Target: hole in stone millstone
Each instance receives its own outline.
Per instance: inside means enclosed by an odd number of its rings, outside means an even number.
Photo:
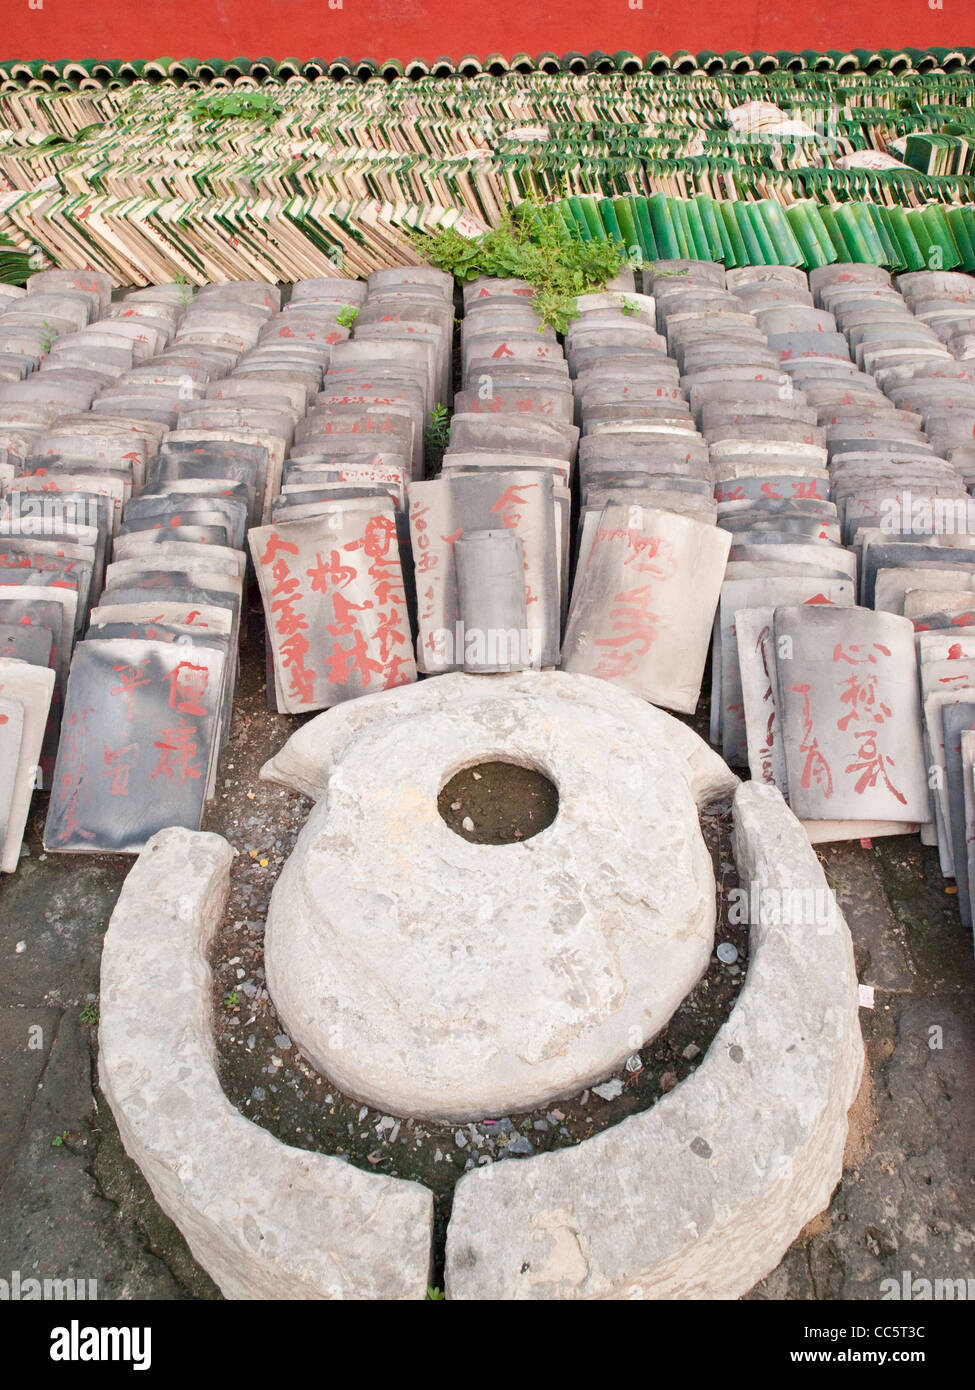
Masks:
[[[440,816],[451,830],[471,843],[498,845],[526,841],[550,826],[558,813],[559,797],[555,783],[535,769],[511,762],[492,760],[466,767],[449,779],[439,793],[438,808]]]

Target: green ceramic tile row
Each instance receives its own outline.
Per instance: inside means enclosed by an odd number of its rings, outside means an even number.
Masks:
[[[53,90],[70,90],[93,83],[105,86],[127,85],[143,79],[161,83],[257,81],[321,78],[368,80],[374,76],[389,81],[399,77],[444,79],[513,73],[653,75],[659,77],[680,76],[798,78],[869,75],[879,77],[949,74],[975,69],[975,48],[938,46],[927,49],[893,49],[815,52],[755,51],[648,53],[590,51],[562,53],[465,55],[456,60],[445,55],[429,63],[422,59],[322,57],[159,58],[148,60],[19,61],[15,58],[0,61],[0,82],[41,83]]]
[[[962,50],[955,54],[800,55],[798,64],[756,65],[753,55],[688,55],[621,70],[617,54],[588,66],[581,54],[528,70],[492,54],[489,76],[469,81],[471,61],[433,63],[417,82],[369,61],[358,65],[349,81],[306,80],[347,60],[182,60],[178,62],[0,65],[0,229],[20,248],[34,243],[54,260],[91,261],[123,281],[199,272],[212,254],[226,275],[287,277],[326,270],[339,252],[357,274],[411,255],[406,228],[460,224],[469,234],[498,224],[510,206],[528,198],[560,202],[562,218],[579,237],[616,239],[642,259],[668,255],[712,259],[729,266],[777,262],[806,268],[852,259],[896,269],[975,267],[975,171],[967,175],[969,135],[975,128],[975,87]],[[920,167],[903,168],[886,156],[906,143]],[[79,90],[51,92],[55,79]]]
[[[706,195],[685,199],[659,193],[649,196],[606,198],[573,195],[557,205],[566,228],[586,240],[605,239],[622,242],[634,261],[677,258],[712,260],[731,268],[742,265],[783,264],[808,269],[837,262],[870,263],[898,272],[925,269],[958,269],[975,272],[975,205],[948,207],[938,204],[908,209],[869,202],[823,203],[802,200],[786,207],[771,199],[717,201]]]
[[[0,283],[23,285],[31,273],[29,253],[15,248],[7,237],[0,235]]]

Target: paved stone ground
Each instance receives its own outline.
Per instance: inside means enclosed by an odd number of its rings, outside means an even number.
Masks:
[[[923,849],[915,837],[900,837],[865,848],[858,844],[829,847],[821,855],[854,934],[860,979],[876,988],[875,1008],[861,1011],[869,1071],[853,1113],[846,1174],[827,1212],[815,1220],[749,1299],[868,1299],[880,1297],[884,1278],[975,1278],[975,974],[971,935],[962,929],[933,851]],[[21,868],[0,886],[0,1276],[96,1279],[100,1299],[205,1299],[219,1296],[123,1151],[110,1113],[94,1082],[99,958],[102,935],[131,860],[123,857],[44,856],[39,839],[46,798],[37,796]],[[244,799],[255,769],[286,737],[294,721],[258,712],[256,663],[261,644],[253,642],[248,655],[249,676],[218,781],[221,799]]]
[[[975,1289],[975,974],[971,935],[959,925],[955,898],[946,893],[935,850],[922,848],[916,837],[896,837],[862,849],[858,844],[829,847],[821,856],[853,935],[860,981],[875,986],[875,1009],[860,1011],[869,1071],[852,1113],[844,1177],[827,1212],[811,1224],[776,1269],[751,1293],[750,1298],[866,1299],[884,1296],[881,1280],[893,1278],[901,1284],[904,1270],[919,1278],[968,1278]]]

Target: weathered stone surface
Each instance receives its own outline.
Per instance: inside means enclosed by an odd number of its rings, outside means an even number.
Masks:
[[[454,407],[456,412],[490,415],[515,409],[572,423],[573,399],[568,392],[550,388],[531,388],[521,391],[506,387],[501,387],[483,398],[478,390],[466,390],[455,394]]]
[[[916,822],[927,818],[928,788],[921,732],[917,664],[911,623],[901,616],[862,609],[808,604],[775,608],[774,626],[777,686],[776,705],[780,715],[792,808],[802,819],[897,820]]]
[[[30,665],[23,660],[0,660],[0,698],[21,705],[23,713],[20,736],[16,751],[7,750],[3,757],[16,756],[16,767],[10,781],[11,793],[5,816],[0,816],[4,824],[4,833],[0,848],[0,871],[11,873],[18,867],[21,845],[34,787],[38,780],[38,768],[55,679],[53,669]]]
[[[963,730],[960,737],[960,746],[962,767],[964,828],[964,847],[968,893],[968,904],[962,910],[962,918],[971,924],[975,916],[973,909],[975,902],[975,774],[972,769],[975,762],[975,731]]]
[[[199,629],[204,635],[209,632],[219,635],[231,635],[233,628],[233,614],[229,607],[193,603],[192,599],[176,602],[165,599],[158,601],[143,598],[126,604],[111,604],[91,610],[90,631],[95,635],[94,629],[107,623],[126,622],[137,624],[170,623]]]
[[[508,528],[498,530],[472,531],[456,540],[455,550],[461,617],[465,629],[464,664],[467,671],[486,673],[516,670],[528,665],[527,654],[522,654],[520,634],[527,629],[523,548],[520,539]]]
[[[110,303],[113,286],[110,275],[105,272],[87,269],[79,270],[57,269],[37,272],[27,279],[27,290],[29,295],[48,292],[79,291],[95,295],[102,310],[107,309]]]
[[[293,288],[290,303],[295,305],[302,301],[313,301],[317,303],[334,303],[339,307],[349,304],[361,304],[367,296],[367,286],[365,282],[348,280],[330,276],[306,278],[297,282]]]
[[[4,845],[12,807],[24,726],[24,705],[18,700],[0,698],[0,848]]]
[[[830,893],[816,857],[776,789],[750,784],[740,787],[735,799],[736,853],[741,883],[775,891],[778,916],[764,908],[753,926],[748,974],[739,1001],[696,1072],[649,1110],[572,1149],[498,1165],[460,1179],[447,1236],[446,1294],[457,1299],[737,1298],[775,1266],[805,1223],[826,1206],[841,1173],[849,1107],[859,1087],[863,1052],[858,1019],[856,975],[849,932],[841,916],[831,915],[832,928],[819,933],[796,907],[806,894]]]
[[[735,612],[734,624],[742,691],[742,705],[746,736],[748,763],[753,780],[787,789],[787,779],[782,748],[781,730],[775,705],[774,659],[768,653],[768,644],[772,631],[774,607],[742,607]]]
[[[44,667],[50,665],[54,642],[54,628],[32,621],[27,627],[2,621],[11,606],[8,601],[0,600],[0,657],[24,661],[32,665]]]
[[[195,1256],[230,1299],[423,1299],[427,1285],[432,1221],[432,1195],[418,1184],[361,1172],[337,1158],[287,1147],[242,1116],[226,1099],[217,1077],[210,1023],[208,948],[226,899],[233,850],[218,836],[170,828],[153,837],[125,882],[105,940],[101,974],[100,1079],[127,1151],[141,1167],[159,1204],[178,1225]]]
[[[419,634],[417,645],[418,669],[432,675],[463,666],[463,651],[457,649],[456,626],[461,617],[454,541],[470,530],[480,531],[503,525],[517,535],[523,546],[526,605],[530,598],[529,627],[526,638],[530,662],[535,665],[554,665],[558,661],[560,618],[559,530],[552,474],[515,467],[508,469],[485,469],[474,472],[450,472],[439,479],[412,483],[408,489],[412,546],[416,566]]]
[[[68,683],[62,735],[44,834],[47,850],[73,852],[139,852],[156,831],[169,824],[198,828],[217,750],[227,662],[225,650],[203,646],[185,647],[153,641],[88,639],[77,646]]]
[[[326,795],[318,802],[272,893],[265,938],[268,986],[284,1027],[307,1055],[346,1092],[393,1113],[463,1120],[519,1112],[590,1085],[661,1029],[704,970],[712,947],[715,909],[713,876],[686,770],[663,729],[645,733],[639,702],[590,704],[566,678],[545,682],[483,681],[471,698],[417,714],[400,701],[398,717],[362,732],[340,755]],[[456,836],[438,814],[437,796],[444,784],[463,767],[496,759],[545,772],[560,791],[556,822],[526,842],[483,846]]]
[[[361,732],[414,715],[445,710],[462,710],[484,697],[486,678],[453,672],[414,686],[369,695],[320,715],[301,726],[261,771],[261,778],[301,792],[315,800],[321,799],[347,747]],[[615,710],[632,722],[635,750],[660,737],[681,758],[694,798],[700,806],[734,791],[739,781],[723,761],[691,728],[667,713],[606,682],[587,676],[545,671],[498,675],[491,683],[502,683],[515,699],[546,696],[557,689],[562,700],[570,698],[582,705]]]
[[[747,745],[745,712],[742,700],[742,681],[735,627],[738,610],[753,607],[815,603],[850,607],[856,602],[852,581],[779,575],[769,578],[726,580],[722,587],[720,604],[715,626],[715,647],[713,668],[718,678],[717,692],[712,686],[712,702],[718,697],[723,757],[734,767],[750,762],[751,752]]]
[[[968,848],[964,790],[965,776],[962,742],[966,733],[975,730],[975,691],[971,677],[967,683],[960,678],[959,704],[944,706],[941,713],[944,742],[946,782],[942,792],[942,808],[947,807],[946,828],[951,844],[954,873],[958,894],[958,906],[962,924],[971,930],[970,899],[968,873]],[[950,665],[969,666],[969,662],[951,661]]]
[[[925,754],[929,771],[930,794],[935,836],[930,842],[938,845],[941,870],[945,877],[955,877],[955,870],[949,824],[947,781],[943,712],[948,706],[975,699],[975,690],[962,684],[957,689],[953,684],[946,688],[937,688],[931,693],[926,693],[922,685],[922,702]],[[923,669],[926,674],[931,670],[929,663]],[[951,666],[966,664],[952,661]]]
[[[384,496],[319,503],[317,514],[309,516],[301,506],[291,509],[297,518],[250,530],[248,540],[263,598],[268,633],[274,657],[274,680],[279,709],[296,714],[341,703],[363,693],[415,680],[416,668],[405,601],[401,560],[392,500]]]
[[[882,569],[877,572],[875,588],[875,610],[904,614],[907,592],[934,589],[944,592],[950,590],[969,595],[969,603],[975,588],[975,569],[970,566],[959,566],[951,569],[926,566],[922,568],[906,568]]]
[[[590,549],[579,558],[562,652],[562,665],[566,670],[596,676],[618,684],[655,703],[690,714],[695,710],[731,540],[728,533],[677,514],[615,502],[605,505]]]

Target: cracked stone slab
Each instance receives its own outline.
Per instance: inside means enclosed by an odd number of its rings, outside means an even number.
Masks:
[[[5,1179],[0,1204],[0,1244],[7,1271],[20,1270],[24,1278],[85,1280],[87,1298],[115,1299],[148,1298],[179,1298],[184,1291],[161,1261],[145,1249],[139,1233],[121,1223],[115,1202],[106,1198],[93,1171],[95,1157],[95,1124],[88,1031],[75,1008],[58,1017],[52,1009],[46,1025],[37,1011],[49,1053],[40,1084],[23,1115],[17,1150]]]
[[[777,789],[749,782],[735,794],[735,849],[741,883],[758,886],[761,911],[752,926],[749,971],[738,1002],[696,1072],[652,1107],[576,1147],[463,1176],[456,1189],[447,1238],[446,1290],[450,1299],[738,1298],[773,1268],[808,1221],[826,1207],[842,1172],[848,1109],[858,1090],[863,1064],[853,952],[848,928],[836,913],[823,933],[809,926],[799,905],[805,894],[829,893],[819,862]],[[766,889],[774,889],[776,910],[767,910]]]
[[[27,1008],[5,1005],[0,1007],[0,1055],[5,1059],[0,1075],[0,1186],[15,1155],[31,1104],[44,1073],[58,1028],[60,1011],[53,1008]]]
[[[864,962],[858,972],[863,981],[885,991],[906,992],[912,988],[915,976],[908,935],[886,900],[875,857],[865,859],[858,847],[847,843],[833,845],[829,866],[831,883],[839,906],[849,926],[857,957]]]
[[[291,1148],[245,1118],[227,1101],[218,1079],[210,1015],[210,972],[207,953],[226,901],[233,850],[220,836],[173,828],[153,836],[126,879],[105,940],[101,973],[100,1080],[127,1152],[140,1166],[160,1206],[182,1231],[193,1254],[228,1297],[246,1299],[423,1299],[428,1284],[433,1195],[418,1184],[359,1171],[338,1158]]]

